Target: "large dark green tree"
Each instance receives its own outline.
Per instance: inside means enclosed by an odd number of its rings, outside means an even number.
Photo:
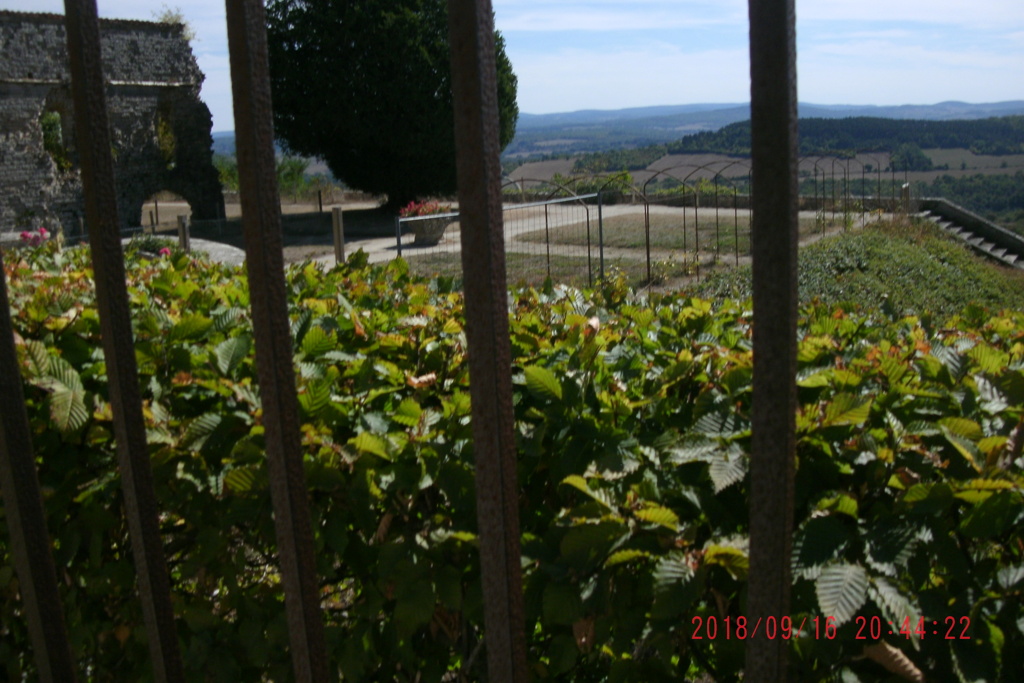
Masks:
[[[268,36],[275,131],[279,141],[292,153],[324,159],[334,175],[352,187],[372,193],[386,193],[393,206],[417,197],[454,192],[456,185],[453,112],[446,0],[270,0],[268,7]],[[512,140],[518,115],[515,77],[500,34],[496,34],[496,50],[501,147]]]

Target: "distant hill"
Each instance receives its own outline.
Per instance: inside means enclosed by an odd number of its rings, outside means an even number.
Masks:
[[[672,143],[693,134],[718,130],[750,118],[749,104],[704,103],[700,104],[655,106],[614,110],[588,110],[540,115],[525,113],[520,114],[516,135],[503,154],[503,158],[510,159],[565,154],[576,154]],[[799,104],[800,118],[838,119],[857,117],[931,121],[970,120],[1017,115],[1024,115],[1024,100],[997,103],[973,104],[958,102],[944,102],[932,105],[908,105],[892,106]],[[213,151],[218,154],[233,155],[235,150],[234,132],[213,132]]]
[[[536,156],[593,152],[674,142],[687,135],[719,129],[750,118],[749,104],[698,104],[637,108],[609,111],[588,110],[575,112],[539,115],[521,114],[516,136],[503,155],[506,159]],[[938,121],[965,119],[981,119],[1000,116],[1024,115],[1024,100],[997,103],[973,104],[958,102],[944,102],[932,105],[908,105],[892,106],[799,104],[800,118],[817,118],[836,119],[860,117]]]

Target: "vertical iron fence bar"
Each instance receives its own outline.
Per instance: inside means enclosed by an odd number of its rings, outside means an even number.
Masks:
[[[752,192],[753,234],[754,355],[750,517],[750,558],[748,618],[757,621],[790,615],[790,569],[795,445],[798,212],[795,0],[749,0],[753,174],[757,180]],[[767,638],[764,633],[747,641],[745,677],[754,682],[787,680],[787,642]]]
[[[85,208],[101,326],[102,344],[107,366],[117,454],[121,473],[125,507],[154,676],[157,681],[184,681],[170,592],[170,588],[160,532],[140,396],[123,255],[121,247],[116,187],[101,57],[99,23],[95,0],[65,0],[65,17],[76,135],[78,141]]]
[[[33,450],[21,376],[17,358],[2,256],[0,251],[0,488],[10,536],[10,545],[40,681],[57,683],[77,680],[72,658],[58,587],[57,580]]]
[[[603,222],[603,191],[598,193],[598,221],[599,243],[599,280],[603,283],[605,279],[604,237]]]
[[[592,287],[593,285],[592,251],[591,236],[591,221],[589,207],[584,203],[584,207],[586,214],[587,238],[587,253],[588,275],[588,287]]]
[[[395,220],[396,245],[397,251],[397,256],[400,257],[402,256],[402,237],[401,233],[402,227],[402,221],[400,217],[396,217]]]
[[[465,291],[477,500],[489,680],[499,683],[526,683],[529,677],[526,663],[516,462],[511,377],[511,348],[508,318],[505,253],[502,225],[501,175],[493,16],[490,0],[448,0],[458,188],[462,218],[462,262],[465,281],[475,283]]]
[[[293,353],[284,276],[283,249],[278,187],[276,178],[265,13],[261,0],[226,0],[226,10],[233,95],[243,230],[254,332],[257,369],[263,411],[270,487],[294,674],[297,681],[328,681],[329,677],[307,491],[303,469]]]
[[[715,233],[716,239],[715,256],[716,266],[720,256],[720,227],[719,204],[719,178],[717,172],[714,178],[715,192]]]
[[[544,208],[545,216],[545,234],[546,254],[547,276],[550,280],[551,277],[551,252],[550,248],[551,244],[550,240],[549,223],[549,205],[545,204]]]
[[[739,241],[738,218],[738,189],[735,185],[733,188],[734,219],[735,265],[738,266],[740,257],[739,252]]]
[[[644,197],[645,223],[646,266],[648,287],[652,284],[651,246],[650,229],[650,206],[646,197]]]

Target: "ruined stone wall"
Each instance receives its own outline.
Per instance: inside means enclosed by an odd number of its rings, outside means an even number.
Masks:
[[[186,198],[197,220],[223,217],[223,200],[216,170],[212,164],[211,114],[198,95],[203,78],[180,25],[124,20],[101,20],[101,38],[121,227],[140,226],[143,201],[158,191],[169,190]],[[44,226],[52,230],[60,226],[69,235],[77,235],[83,211],[82,187],[77,159],[64,22],[63,16],[0,11],[0,239],[7,233]],[[50,131],[50,145],[44,145],[44,129]]]

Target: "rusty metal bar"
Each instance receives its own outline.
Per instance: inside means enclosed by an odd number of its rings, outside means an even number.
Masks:
[[[33,451],[21,377],[14,342],[14,332],[9,313],[10,309],[5,280],[3,258],[0,251],[0,488],[11,541],[11,550],[40,680],[48,682],[76,681],[76,677],[62,608]]]
[[[295,677],[297,681],[328,681],[329,677],[308,498],[303,469],[292,340],[287,309],[278,185],[276,178],[265,13],[261,0],[227,0],[226,5],[243,227],[254,331],[257,368],[263,410],[271,493]]]
[[[448,4],[463,267],[464,280],[475,284],[465,291],[478,513],[489,680],[498,683],[525,683],[529,678],[526,664],[513,407],[505,257],[502,216],[501,175],[493,16],[491,0],[449,0]]]
[[[793,522],[793,491],[795,446],[798,205],[795,0],[749,0],[752,131],[752,214],[754,346],[750,520],[750,558],[748,618],[753,621],[789,615],[791,535]],[[763,633],[747,642],[745,681],[787,681],[787,641],[767,638]]]
[[[101,59],[99,24],[95,0],[65,0],[67,40],[76,130],[89,237],[114,422],[114,431],[129,529],[154,675],[156,681],[184,681],[169,589],[169,582],[159,527],[140,396],[120,234],[113,160]]]

